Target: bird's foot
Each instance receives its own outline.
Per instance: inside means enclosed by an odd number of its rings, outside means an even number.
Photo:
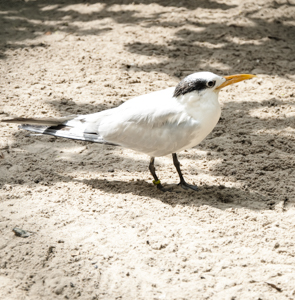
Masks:
[[[172,188],[165,188],[161,185],[162,186],[157,186],[158,189],[163,192],[171,192],[172,190]]]
[[[164,188],[160,181],[161,180],[156,181],[154,180],[153,182],[155,186],[156,184],[157,188],[158,189],[163,192],[170,192],[173,190],[170,188]]]
[[[198,189],[198,186],[189,184],[184,181],[185,182],[180,182],[178,185],[182,187],[183,189],[187,190],[191,189],[195,191],[199,190]]]

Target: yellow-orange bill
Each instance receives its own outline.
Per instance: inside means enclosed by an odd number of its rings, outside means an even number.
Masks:
[[[245,80],[252,79],[250,78],[256,77],[256,75],[248,74],[238,74],[234,75],[226,76],[223,77],[227,80],[216,89],[220,89],[232,84],[235,83]]]

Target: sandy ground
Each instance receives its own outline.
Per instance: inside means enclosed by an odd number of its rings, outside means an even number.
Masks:
[[[178,1],[174,0],[142,1],[125,0],[97,1],[62,0],[44,1],[2,1],[0,5],[0,115],[1,119],[8,116],[37,117],[90,113],[116,106],[134,96],[176,85],[181,78],[196,71],[209,70],[221,75],[252,73],[259,75],[256,79],[227,88],[219,94],[223,109],[221,120],[207,139],[195,148],[180,153],[179,157],[187,182],[199,184],[199,192],[185,191],[174,186],[179,180],[170,157],[158,158],[156,163],[158,174],[163,183],[174,187],[172,192],[161,193],[154,187],[147,167],[150,158],[130,150],[45,136],[32,136],[15,125],[0,124],[0,299],[7,299],[255,299],[295,299],[295,180],[294,163],[295,141],[294,108],[295,82],[295,1],[275,0],[220,0]],[[26,238],[17,236],[12,230],[16,227],[25,230],[31,235]]]

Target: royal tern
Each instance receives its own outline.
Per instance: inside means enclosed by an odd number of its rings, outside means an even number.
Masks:
[[[162,191],[166,191],[156,174],[154,164],[155,157],[172,154],[173,161],[180,178],[180,186],[185,189],[197,190],[197,186],[191,185],[184,180],[176,153],[198,145],[215,127],[220,117],[221,109],[218,99],[220,89],[234,83],[253,78],[256,75],[246,74],[241,74],[221,77],[210,72],[198,72],[185,77],[177,86],[139,96],[127,101],[118,107],[87,115],[70,116],[61,118],[39,119],[35,118],[14,118],[1,121],[4,122],[22,124],[20,128],[39,133],[68,138],[120,146],[150,155],[149,169],[154,179],[153,183]]]

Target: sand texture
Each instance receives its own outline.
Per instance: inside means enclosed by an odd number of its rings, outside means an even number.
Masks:
[[[221,75],[251,73],[259,75],[254,79],[231,86],[219,92],[223,115],[214,130],[199,146],[180,153],[179,158],[186,181],[199,185],[199,192],[183,190],[176,185],[179,179],[170,157],[156,159],[157,172],[164,185],[172,186],[173,192],[162,193],[154,186],[148,169],[149,157],[127,149],[45,136],[31,135],[14,124],[0,123],[0,300],[76,299],[130,300],[153,299],[203,299],[252,300],[295,299],[295,105],[295,0],[289,0],[182,0],[131,1],[127,0],[94,1],[70,0],[35,1],[1,0],[0,8],[0,119],[11,116],[28,117],[52,117],[92,113],[116,106],[135,96],[173,86],[188,74],[198,71],[211,71]]]

